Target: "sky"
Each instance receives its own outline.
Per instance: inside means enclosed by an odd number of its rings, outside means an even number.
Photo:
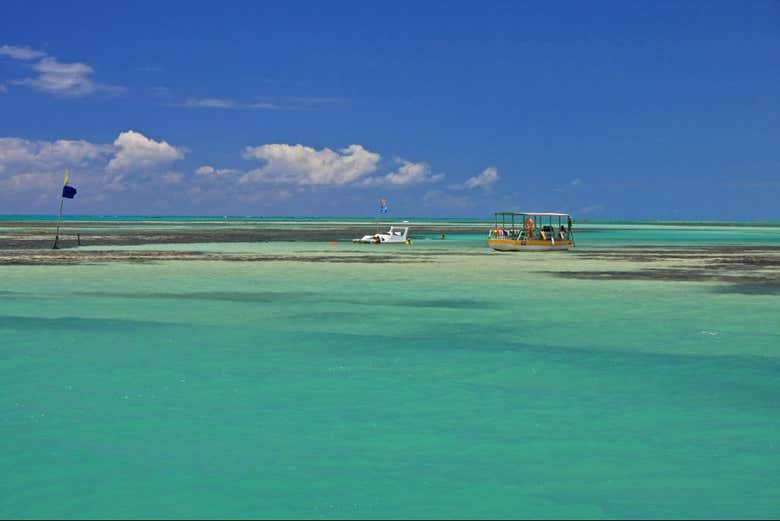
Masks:
[[[79,193],[65,211],[83,215],[373,216],[384,197],[394,217],[490,217],[494,211],[564,211],[583,219],[673,219],[780,220],[780,2],[773,1],[400,2],[47,2],[3,0],[0,4],[0,214],[53,214],[57,209],[65,169]]]

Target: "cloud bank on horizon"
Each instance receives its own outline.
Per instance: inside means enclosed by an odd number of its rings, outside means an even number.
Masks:
[[[247,161],[260,161],[262,166],[248,169],[218,168],[205,164],[188,173],[175,169],[175,165],[192,152],[189,148],[152,138],[133,130],[122,131],[111,144],[94,143],[83,140],[34,141],[16,137],[0,138],[0,197],[28,197],[33,209],[47,210],[56,193],[40,194],[57,186],[63,170],[70,170],[81,185],[82,198],[86,203],[106,201],[122,192],[130,191],[154,199],[161,190],[178,190],[183,196],[230,200],[256,201],[263,195],[287,199],[297,191],[325,188],[361,190],[372,189],[392,190],[415,185],[432,185],[444,179],[445,173],[434,173],[429,163],[394,158],[395,169],[385,174],[378,174],[383,156],[356,143],[337,150],[279,143],[245,147],[240,157]],[[466,182],[467,188],[484,188],[493,184],[498,178],[496,167],[491,167]]]

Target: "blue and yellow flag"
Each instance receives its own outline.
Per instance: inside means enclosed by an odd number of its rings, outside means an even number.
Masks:
[[[66,171],[64,179],[64,184],[62,193],[62,197],[65,198],[73,199],[77,193],[77,189],[75,187],[69,186],[69,179],[70,181],[69,173]]]

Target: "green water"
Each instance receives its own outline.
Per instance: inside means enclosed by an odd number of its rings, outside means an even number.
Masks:
[[[291,243],[172,246],[168,248],[348,258],[368,253],[394,262],[226,262],[180,261],[43,266],[0,266],[0,518],[128,517],[421,518],[520,517],[565,518],[777,517],[780,505],[780,296],[770,293],[740,294],[717,282],[567,280],[546,272],[598,268],[602,262],[567,253],[490,254],[481,237],[463,236],[391,250],[345,244]],[[647,244],[708,244],[714,240],[708,231],[650,229]],[[635,244],[637,233],[608,230],[578,237],[588,247]],[[728,238],[727,243],[778,245],[778,228]],[[641,269],[627,261],[612,261],[609,268]]]

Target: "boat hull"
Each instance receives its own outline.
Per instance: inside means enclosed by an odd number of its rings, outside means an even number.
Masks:
[[[488,239],[487,242],[490,248],[497,251],[543,251],[568,250],[574,246],[573,240],[563,240],[554,242],[541,240],[522,240],[500,239]]]
[[[408,240],[397,240],[377,241],[373,240],[353,239],[352,243],[359,244],[407,244]]]

